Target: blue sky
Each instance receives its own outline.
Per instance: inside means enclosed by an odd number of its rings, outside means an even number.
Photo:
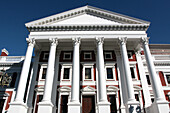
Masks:
[[[0,3],[0,49],[6,48],[9,51],[10,55],[18,56],[21,55],[25,55],[26,50],[27,48],[27,44],[25,40],[29,33],[25,27],[25,23],[45,17],[65,11],[86,5],[88,4],[89,5],[100,8],[126,15],[145,20],[151,22],[150,28],[148,30],[148,36],[150,36],[150,43],[155,44],[170,44],[170,34],[169,36],[170,30],[170,0],[1,0]]]

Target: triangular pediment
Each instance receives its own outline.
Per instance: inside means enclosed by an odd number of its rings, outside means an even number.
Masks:
[[[68,11],[51,16],[34,21],[27,23],[26,24],[27,27],[36,26],[53,26],[67,24],[67,25],[76,24],[109,24],[113,25],[122,24],[150,24],[149,22],[138,19],[123,15],[113,12],[105,10],[90,6],[85,6],[83,7],[82,7]]]

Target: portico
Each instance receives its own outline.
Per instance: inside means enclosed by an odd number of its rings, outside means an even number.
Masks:
[[[148,41],[146,31],[149,26],[149,22],[110,12],[89,6],[85,6],[80,8],[35,21],[27,23],[26,26],[30,32],[28,39],[27,37],[28,45],[26,56],[22,70],[21,76],[15,100],[10,104],[9,113],[13,113],[17,111],[19,113],[42,113],[54,113],[58,112],[63,113],[67,112],[70,113],[81,113],[84,106],[89,102],[89,105],[97,107],[89,108],[91,110],[100,113],[107,112],[105,113],[110,113],[111,110],[118,113],[136,113],[140,110],[140,103],[137,98],[143,99],[143,98],[135,93],[134,86],[141,87],[141,90],[147,90],[144,94],[144,100],[147,101],[148,97],[145,96],[146,95],[150,96],[148,88],[143,86],[140,82],[146,81],[143,77],[141,80],[137,77],[143,75],[143,71],[136,72],[130,65],[134,66],[139,65],[138,67],[143,68],[141,60],[133,53],[135,51],[141,52],[141,41],[145,55],[146,60],[152,83],[152,88],[156,101],[151,105],[150,100],[147,105],[151,110],[146,113],[151,113],[154,108],[158,109],[157,113],[165,113],[169,108],[164,96],[163,91],[161,88],[160,81],[156,74],[147,41]],[[24,95],[26,95],[25,91],[30,68],[31,60],[34,47],[36,51],[34,63],[31,68],[33,69],[32,76],[29,83],[29,89],[27,91],[27,97],[24,104]],[[116,89],[116,93],[108,91],[109,87],[114,87]],[[41,54],[37,54],[38,50]],[[39,98],[41,94],[42,100]]]

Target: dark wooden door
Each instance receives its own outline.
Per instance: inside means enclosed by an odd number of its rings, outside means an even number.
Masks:
[[[95,113],[95,100],[94,95],[90,96],[83,96],[82,103],[82,113]]]
[[[111,112],[109,113],[117,113],[116,99],[116,95],[108,95],[108,101],[112,104],[110,106]]]
[[[68,111],[68,105],[67,107],[68,99],[68,95],[62,95],[61,98],[60,109],[60,113],[67,113]]]

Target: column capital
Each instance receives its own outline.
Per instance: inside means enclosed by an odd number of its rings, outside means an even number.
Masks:
[[[104,37],[96,37],[96,43],[99,45],[104,43]]]
[[[127,37],[118,37],[119,44],[121,45],[125,45],[127,41]]]
[[[56,38],[50,38],[49,40],[52,46],[56,46],[58,43],[58,39]]]
[[[148,45],[149,42],[148,37],[141,37],[141,43],[147,45]]]
[[[34,46],[35,44],[35,39],[33,38],[26,38],[26,40],[28,44],[28,46]]]
[[[74,46],[81,43],[81,38],[79,37],[74,37],[76,38],[72,38],[72,39]]]

